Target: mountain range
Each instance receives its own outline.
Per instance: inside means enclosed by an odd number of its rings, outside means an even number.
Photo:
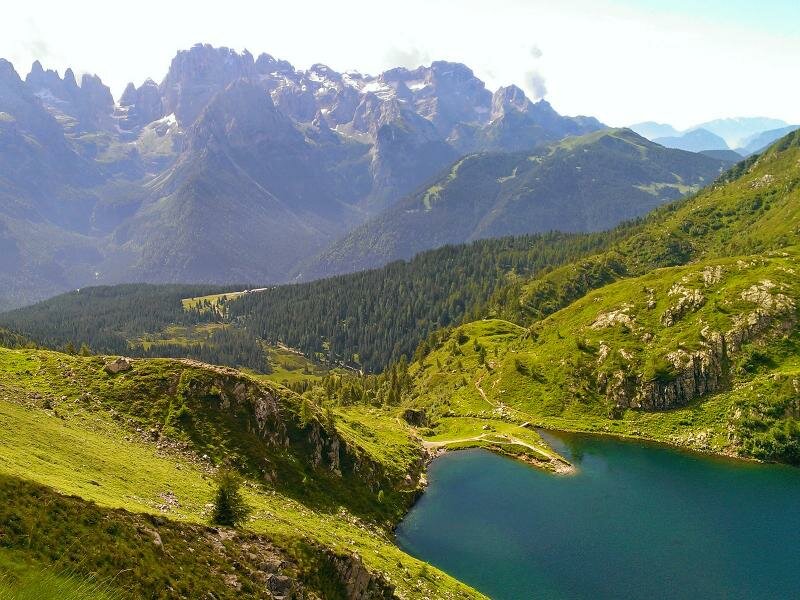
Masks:
[[[423,250],[479,239],[558,230],[570,232],[599,231],[645,214],[661,204],[698,189],[714,180],[730,163],[716,158],[662,147],[626,129],[607,129],[579,137],[575,137],[526,153],[485,153],[467,156],[431,184],[356,228],[307,265],[301,276],[312,279],[328,274],[347,272],[376,267],[396,259],[408,259]]]
[[[561,117],[546,101],[531,102],[518,87],[506,87],[493,93],[464,65],[439,61],[413,70],[398,67],[375,76],[337,72],[319,63],[304,71],[270,56],[197,45],[176,55],[162,83],[129,84],[117,103],[99,77],[84,74],[79,83],[71,69],[60,75],[36,62],[23,80],[8,61],[0,61],[0,227],[2,306],[14,306],[67,289],[94,283],[131,281],[266,282],[284,280],[298,260],[311,256],[355,225],[395,202],[464,154],[482,150],[520,150],[603,127],[596,119]]]
[[[569,451],[573,433],[648,441],[724,457],[800,466],[800,129],[735,164],[715,156],[663,147],[627,129],[607,129],[591,119],[562,117],[511,87],[489,94],[465,67],[446,62],[375,78],[314,67],[301,72],[274,58],[202,46],[178,54],[164,82],[129,87],[118,103],[95,76],[59,75],[36,64],[24,82],[7,62],[0,62],[0,283],[18,298],[84,280],[193,278],[200,284],[88,286],[0,316],[0,598],[167,598],[484,599],[485,595],[402,548],[397,526],[420,497],[436,500],[431,460],[446,450],[481,448],[563,477],[557,485],[584,485],[596,473],[659,467],[664,491],[654,513],[635,514],[642,499],[624,489],[633,534],[641,523],[698,508],[686,500],[686,473],[701,458],[691,455],[671,474],[656,458],[627,463],[616,451]],[[759,478],[710,512],[692,512],[693,529],[739,522],[735,499],[751,499],[757,513],[792,530],[793,498],[761,511],[765,492],[793,490],[786,470],[769,469],[782,479]],[[465,238],[476,242],[442,247],[375,269],[298,284],[248,289],[202,282],[287,276],[293,269],[350,270]],[[570,541],[576,514],[615,544],[618,521],[566,492],[546,526]],[[725,555],[715,554],[720,542],[699,547],[710,594],[729,595]],[[520,519],[487,522],[477,550],[492,553],[509,527],[527,526],[539,547],[538,526]],[[688,555],[680,529],[673,528],[661,549],[646,536],[631,556]],[[796,577],[786,585],[775,577],[750,595],[795,597]],[[793,573],[789,544],[763,553],[783,572]],[[487,489],[485,515],[503,513],[503,489]],[[760,523],[748,520],[740,541],[755,553],[767,547],[748,536]],[[355,109],[329,118],[339,101],[355,92]],[[593,548],[580,544],[563,562],[577,565]],[[552,596],[545,576],[532,592],[508,597]],[[442,531],[462,524],[460,511],[452,509]],[[478,497],[455,484],[452,492],[473,505]],[[725,461],[725,481],[736,483],[736,463]],[[510,492],[540,494],[542,486],[519,485]],[[463,546],[433,545],[457,559]],[[512,583],[500,564],[487,575]],[[478,239],[534,230],[546,233]]]
[[[670,153],[647,151],[647,159],[662,162],[637,172],[627,155],[600,149],[603,144],[580,142],[587,162],[564,158],[565,150],[548,155],[565,137],[589,135],[605,128],[596,118],[560,116],[545,100],[531,101],[518,86],[506,86],[493,92],[464,64],[439,61],[415,69],[395,68],[373,76],[352,72],[341,73],[319,63],[302,70],[281,59],[198,44],[176,54],[163,81],[128,85],[117,101],[98,76],[54,72],[36,62],[23,80],[7,60],[0,63],[0,307],[8,308],[88,285],[128,282],[281,283],[297,276],[322,276],[341,271],[342,265],[326,266],[347,238],[378,220],[395,220],[400,200],[407,211],[448,174],[495,169],[503,192],[492,201],[484,199],[473,207],[474,223],[450,227],[439,236],[410,229],[397,230],[399,249],[382,252],[388,259],[442,243],[551,229],[580,230],[614,225],[620,219],[633,217],[718,173],[722,162],[681,154],[683,183],[665,173]],[[490,215],[522,180],[546,172],[551,187],[533,186],[552,206],[578,203],[563,212],[564,218],[539,219],[533,212],[518,220],[510,213]],[[583,168],[578,195],[560,195],[560,176],[569,180]],[[607,168],[623,177],[625,194],[609,195],[612,183],[602,172]],[[602,210],[584,205],[597,197],[605,198]],[[603,212],[603,223],[591,225],[591,215]],[[611,161],[601,169],[591,161]],[[366,265],[381,262],[368,256]],[[527,199],[534,192],[518,190]]]
[[[711,152],[713,156],[744,157],[763,151],[772,143],[799,127],[800,125],[790,125],[783,120],[764,117],[742,117],[718,119],[702,123],[680,131],[671,125],[649,121],[634,124],[629,127],[644,137],[667,147],[682,149],[694,152]]]

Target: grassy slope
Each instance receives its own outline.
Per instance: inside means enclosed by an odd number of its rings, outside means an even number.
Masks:
[[[703,351],[714,332],[730,332],[742,317],[764,313],[756,303],[742,298],[744,293],[768,280],[776,286],[767,292],[771,298],[800,298],[800,280],[794,270],[799,254],[795,249],[787,256],[764,257],[759,260],[724,259],[690,266],[658,270],[646,276],[623,280],[600,289],[527,329],[502,320],[477,321],[458,329],[451,338],[414,367],[418,405],[431,408],[440,423],[431,432],[440,436],[456,427],[450,421],[458,421],[462,437],[479,434],[485,419],[496,419],[499,413],[510,423],[530,422],[543,427],[594,431],[639,436],[704,450],[797,462],[797,397],[800,380],[800,336],[797,331],[797,302],[774,316],[774,325],[738,349],[729,348],[729,379],[717,394],[694,399],[686,405],[665,411],[650,411],[617,405],[610,388],[619,372],[640,386],[661,378],[675,378],[674,367],[664,359],[669,353]],[[703,292],[704,305],[667,327],[661,317],[679,301],[668,293],[676,284]],[[710,285],[702,282],[708,267],[722,267],[723,279]],[[486,363],[481,365],[476,344],[486,350]],[[625,315],[617,320],[608,315]],[[656,304],[647,308],[651,297]]]
[[[454,417],[465,435],[483,430],[462,417],[496,418],[498,414],[511,423],[529,421],[543,426],[641,436],[700,449],[800,463],[799,405],[800,370],[797,310],[800,300],[797,270],[800,227],[800,135],[781,140],[764,155],[736,167],[729,177],[694,197],[657,211],[638,231],[606,253],[567,266],[508,290],[497,301],[495,313],[526,324],[525,328],[503,320],[478,321],[462,327],[413,368],[416,389],[412,403],[428,407],[434,418],[433,435],[451,429]],[[713,393],[692,394],[688,405],[666,410],[640,410],[630,398],[638,390],[672,382],[692,371],[688,363],[693,353],[712,353],[714,334],[726,335],[729,343]],[[685,302],[679,310],[682,295],[697,290],[698,303]],[[628,400],[620,402],[620,388],[627,387]],[[744,343],[731,344],[744,329]]]
[[[140,346],[145,350],[169,345],[186,346],[200,345],[207,342],[212,333],[230,326],[225,323],[214,322],[216,323],[205,323],[194,325],[168,325],[162,331],[154,333],[146,333],[136,340],[131,342],[132,346]]]
[[[209,477],[214,463],[233,458],[250,475],[246,495],[255,511],[245,530],[265,535],[291,554],[298,543],[317,545],[342,553],[358,552],[369,569],[384,572],[403,597],[474,597],[478,595],[434,569],[423,568],[422,564],[394,547],[388,528],[415,492],[386,489],[384,504],[377,503],[376,493],[359,484],[356,475],[338,477],[322,468],[312,468],[302,439],[295,434],[287,452],[265,446],[238,428],[210,406],[207,394],[186,400],[193,426],[165,425],[179,393],[169,389],[187,377],[192,381],[209,376],[203,369],[168,360],[137,360],[133,371],[112,377],[102,372],[102,358],[79,358],[46,351],[0,350],[0,426],[6,433],[0,441],[0,473],[95,502],[101,507],[167,516],[172,522],[205,523],[214,487]],[[370,461],[386,466],[388,474],[382,481],[395,480],[406,472],[413,472],[420,455],[419,447],[394,419],[364,410],[337,417],[342,439]],[[284,420],[297,421],[296,397],[286,390],[260,383],[279,397]],[[278,477],[273,485],[248,469],[254,460],[267,460]],[[10,547],[21,558],[42,559],[21,545]],[[95,572],[93,564],[72,565],[84,573]],[[381,430],[380,444],[364,432]],[[152,427],[162,432],[158,443],[151,436]],[[120,584],[131,585],[131,579],[123,574]],[[116,570],[131,566],[123,560]],[[209,459],[198,458],[203,451]]]
[[[59,572],[32,561],[20,560],[18,553],[0,549],[0,598],[20,600],[107,600],[114,597],[115,590],[112,585],[95,579],[82,577],[68,572]]]

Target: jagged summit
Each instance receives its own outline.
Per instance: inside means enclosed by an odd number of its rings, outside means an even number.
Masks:
[[[12,63],[5,59],[0,58],[0,81],[4,84],[17,85],[21,83],[21,80]]]
[[[516,85],[507,86],[499,88],[494,94],[492,98],[492,103],[491,120],[502,118],[508,110],[515,110],[521,112],[529,112],[531,103],[522,90]]]
[[[148,78],[140,87],[136,88],[132,82],[128,84],[119,101],[119,107],[120,125],[123,129],[130,130],[140,129],[146,125],[165,116],[163,100],[157,83]]]
[[[38,60],[33,63],[30,71],[25,80],[26,85],[39,98],[43,105],[65,124],[68,132],[87,132],[95,130],[108,130],[113,128],[114,100],[110,90],[97,75],[82,74],[79,86],[73,70],[67,67],[62,78],[56,70],[49,69],[45,70]]]

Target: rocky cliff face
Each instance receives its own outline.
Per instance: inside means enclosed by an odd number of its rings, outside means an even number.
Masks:
[[[598,380],[615,413],[630,408],[652,411],[667,410],[686,405],[698,398],[730,387],[730,371],[733,360],[746,344],[759,344],[771,339],[789,334],[797,325],[797,314],[794,299],[779,291],[781,287],[766,278],[741,292],[739,299],[751,306],[750,310],[732,316],[733,326],[725,332],[715,331],[707,324],[699,333],[699,349],[691,350],[681,347],[666,351],[664,357],[670,371],[648,378],[634,371],[619,370],[610,375],[601,374]],[[670,328],[687,313],[699,310],[706,302],[699,289],[687,289],[681,284],[674,284],[668,294],[679,299],[661,314],[661,323]],[[720,275],[706,270],[702,275],[716,284]],[[628,322],[626,326],[631,326],[634,322],[623,312]],[[604,355],[609,354],[606,347]]]
[[[386,472],[384,466],[374,461],[342,439],[333,423],[327,422],[319,409],[308,404],[309,415],[304,422],[300,409],[300,400],[289,391],[259,383],[232,369],[207,365],[190,360],[183,360],[191,368],[183,373],[176,389],[176,397],[193,405],[203,406],[233,420],[275,452],[287,452],[300,460],[337,477],[354,478],[376,493],[381,488],[398,486],[405,482],[392,480]],[[266,479],[278,484],[280,479],[279,469],[258,448],[242,449],[251,453],[251,466],[258,468]]]
[[[370,572],[365,566],[358,554],[344,555],[335,555],[329,552],[329,559],[345,590],[348,600],[391,600],[397,597],[394,592],[394,587],[379,573]]]
[[[674,374],[661,379],[644,381],[638,376],[630,380],[618,375],[615,379],[615,384],[609,387],[608,396],[614,403],[616,410],[631,408],[654,411],[665,410],[685,405],[701,396],[718,391],[728,384],[727,373],[730,367],[724,335],[716,333],[710,335],[702,350],[691,352],[681,349],[668,353],[666,358],[674,369]]]
[[[62,79],[55,70],[45,70],[37,60],[25,80],[26,85],[40,100],[47,109],[60,116],[68,132],[86,132],[112,129],[113,123],[114,101],[109,88],[95,75],[83,74],[79,87],[72,69],[67,69]]]
[[[160,87],[166,114],[174,113],[182,126],[187,127],[194,122],[215,95],[236,80],[252,77],[256,72],[252,55],[246,51],[241,54],[227,48],[214,48],[209,45],[198,44],[188,50],[179,52],[173,59],[168,72]]]

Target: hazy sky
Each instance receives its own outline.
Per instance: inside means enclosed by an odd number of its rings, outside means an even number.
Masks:
[[[336,69],[374,73],[395,65],[411,66],[437,59],[465,62],[492,88],[516,82],[532,96],[543,94],[563,114],[590,114],[613,126],[653,119],[683,127],[716,117],[765,115],[800,123],[800,3],[796,0],[487,0],[475,1],[406,0],[391,2],[351,0],[305,1],[208,1],[140,0],[136,2],[11,0],[4,2],[0,33],[0,56],[11,60],[24,78],[33,59],[40,59],[45,67],[97,73],[118,97],[127,81],[139,83],[148,77],[161,81],[176,51],[200,41],[275,55],[303,68],[320,61]]]

